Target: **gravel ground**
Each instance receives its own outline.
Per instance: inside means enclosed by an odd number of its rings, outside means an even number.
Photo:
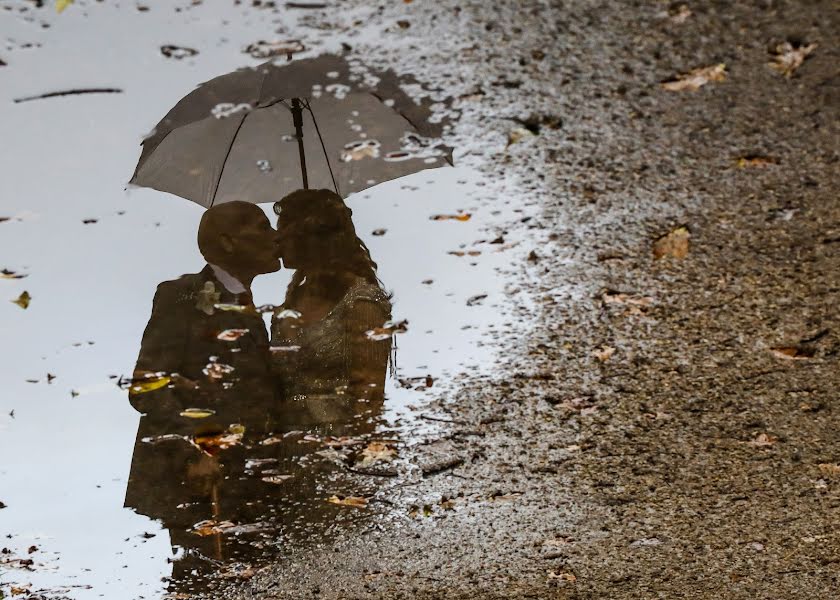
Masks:
[[[838,314],[840,206],[837,200],[840,99],[837,4],[829,1],[690,2],[690,12],[660,1],[406,1],[375,7],[349,1],[369,29],[402,40],[402,52],[359,43],[352,50],[373,62],[396,63],[451,95],[464,114],[452,142],[469,140],[489,181],[515,182],[516,193],[499,201],[539,204],[541,216],[510,225],[528,230],[533,254],[510,268],[521,271],[521,286],[510,291],[512,305],[541,307],[534,330],[521,339],[504,339],[507,360],[492,378],[471,381],[436,407],[448,420],[438,438],[412,450],[422,461],[434,456],[463,458],[461,466],[383,487],[381,511],[355,530],[297,551],[226,594],[235,598],[831,598],[840,591],[840,430],[837,426],[840,338]],[[725,63],[726,77],[693,91],[668,91],[660,83],[692,69]],[[817,47],[789,79],[768,66],[774,47],[785,41]],[[523,125],[538,133],[507,144]]]

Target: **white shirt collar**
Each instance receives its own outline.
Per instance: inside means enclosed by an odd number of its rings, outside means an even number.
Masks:
[[[232,294],[240,294],[247,291],[247,288],[238,280],[229,273],[220,267],[211,263],[209,265],[218,281]]]

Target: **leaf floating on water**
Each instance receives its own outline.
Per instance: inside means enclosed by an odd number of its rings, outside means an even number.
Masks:
[[[367,158],[378,158],[380,154],[380,143],[376,140],[360,140],[345,145],[340,157],[341,162],[348,162],[361,160]]]
[[[213,306],[215,309],[227,312],[232,312],[243,313],[247,312],[251,309],[251,305],[245,305],[229,303],[215,303]]]
[[[263,482],[275,484],[281,484],[293,478],[293,475],[275,475],[271,476],[267,476],[260,478]]]
[[[382,229],[377,229],[373,230],[372,235],[377,236],[384,236],[387,231],[387,229],[381,228]]]
[[[365,334],[368,339],[372,341],[382,341],[388,339],[394,334],[407,332],[408,328],[408,320],[402,320],[400,321],[391,321],[387,322],[381,327],[366,331]]]
[[[654,259],[669,258],[683,259],[688,255],[690,232],[686,227],[682,226],[661,237],[654,242],[653,249]]]
[[[154,376],[138,380],[133,381],[129,389],[130,394],[135,395],[146,393],[165,387],[171,382],[171,376]]]
[[[236,526],[232,521],[218,521],[211,519],[198,522],[193,526],[191,531],[196,535],[203,537],[224,533],[226,531]]]
[[[364,507],[368,505],[368,499],[363,497],[333,495],[328,500],[329,503],[345,506]]]
[[[217,339],[224,341],[228,341],[232,342],[237,340],[248,333],[249,333],[250,329],[228,329],[221,332],[217,335]]]
[[[274,318],[279,320],[289,318],[297,319],[301,317],[303,313],[290,309],[284,309],[276,314]]]
[[[270,42],[260,40],[245,47],[242,51],[257,59],[261,59],[272,58],[278,56],[285,56],[290,57],[294,54],[305,50],[304,44],[299,40],[293,40]]]
[[[767,64],[775,70],[787,78],[792,77],[794,73],[813,52],[817,48],[817,44],[811,44],[804,46],[795,46],[789,42],[784,42],[776,46],[773,60]]]
[[[710,82],[720,82],[726,80],[726,67],[724,63],[720,63],[712,66],[695,69],[686,74],[679,75],[676,79],[662,83],[662,87],[669,91],[694,91]]]
[[[8,269],[3,269],[0,273],[0,279],[20,279],[24,278],[28,276],[27,274],[20,274]]]
[[[466,306],[473,306],[480,305],[488,296],[488,294],[479,294],[469,298],[466,302]]]
[[[214,410],[209,409],[195,408],[187,408],[179,413],[182,417],[194,419],[203,419],[216,414]]]
[[[288,345],[286,346],[270,346],[268,350],[272,353],[285,353],[296,352],[300,350],[301,346],[297,345]]]
[[[192,48],[176,46],[177,45],[167,45],[161,46],[160,50],[164,57],[179,60],[197,55],[199,52]]]
[[[471,217],[471,213],[462,213],[454,215],[439,214],[431,216],[430,219],[435,221],[454,220],[462,222],[470,221]]]
[[[206,454],[210,456],[215,456],[221,451],[236,445],[240,444],[244,436],[245,430],[244,426],[238,424],[234,424],[229,426],[228,430],[220,433],[209,435],[194,435],[191,441],[194,445]]]
[[[786,360],[806,360],[814,357],[816,352],[814,348],[800,345],[801,346],[786,346],[774,347],[770,349],[773,355],[778,358]]]
[[[73,0],[56,0],[55,7],[57,13],[61,13],[70,5],[75,1]]]
[[[211,381],[220,381],[236,369],[232,366],[215,362],[209,362],[203,370],[203,372]]]
[[[17,299],[11,301],[26,310],[29,306],[32,298],[28,292],[24,290]]]
[[[395,449],[382,442],[371,442],[367,447],[363,449],[357,462],[357,466],[362,467],[368,467],[381,462],[390,462],[396,457],[397,453]]]

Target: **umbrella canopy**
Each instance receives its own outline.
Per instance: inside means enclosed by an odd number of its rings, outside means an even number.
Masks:
[[[436,141],[442,126],[430,123],[430,107],[413,102],[400,88],[400,81],[392,72],[375,73],[373,85],[362,83],[350,64],[340,56],[327,55],[278,65],[271,62],[223,75],[201,85],[175,105],[146,140],[131,183],[179,195],[206,207],[236,199],[255,203],[272,202],[301,187],[334,188],[341,196],[360,191],[373,185],[426,169],[451,164],[451,152]]]

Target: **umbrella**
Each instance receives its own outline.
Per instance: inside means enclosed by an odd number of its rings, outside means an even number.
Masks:
[[[299,188],[332,188],[344,196],[380,183],[422,170],[451,164],[451,151],[436,140],[443,126],[431,123],[429,103],[417,105],[400,87],[401,80],[392,72],[359,74],[360,69],[336,55],[323,55],[316,58],[298,60],[279,65],[272,62],[226,74],[202,84],[176,104],[143,142],[142,154],[130,183],[175,194],[207,207],[237,199],[255,203],[272,202]]]

